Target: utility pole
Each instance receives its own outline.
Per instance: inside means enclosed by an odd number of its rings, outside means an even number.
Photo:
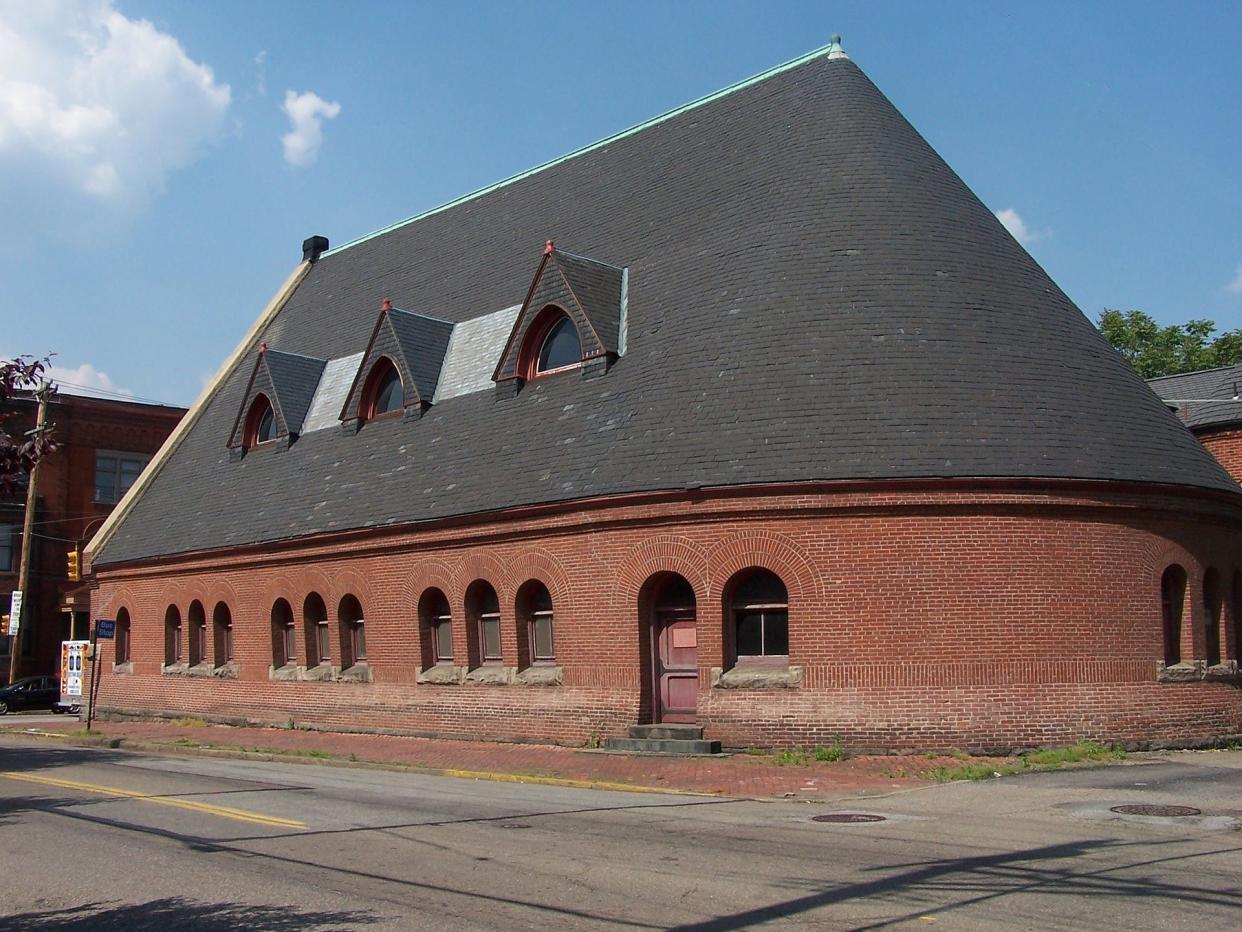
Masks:
[[[42,457],[35,461],[28,479],[20,560],[18,586],[23,595],[23,614],[29,615],[25,606],[30,603],[28,588],[32,552],[33,532],[36,503],[37,486]],[[45,378],[40,383],[35,393],[38,403],[37,423],[33,433],[37,437],[45,432],[48,396],[51,392],[51,385]],[[19,631],[10,638],[10,660],[9,683],[15,682],[18,677],[22,618],[18,618]]]

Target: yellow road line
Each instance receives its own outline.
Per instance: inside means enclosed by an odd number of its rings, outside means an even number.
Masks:
[[[170,797],[144,793],[106,786],[39,775],[9,771],[0,773],[1,777],[119,798],[133,799],[246,822],[285,828],[305,828],[306,824],[301,821],[279,818],[245,810]]]

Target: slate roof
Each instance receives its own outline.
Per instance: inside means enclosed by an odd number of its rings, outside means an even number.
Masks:
[[[1242,422],[1242,401],[1238,397],[1242,390],[1242,364],[1149,379],[1147,384],[1171,407],[1175,407],[1180,418],[1191,429],[1222,427]],[[1204,399],[1221,399],[1208,401]]]
[[[1042,477],[1153,482],[1239,492],[1236,484],[853,62],[819,53],[662,119],[321,257],[263,335],[270,346],[331,360],[365,350],[381,297],[458,323],[521,304],[542,242],[628,268],[627,351],[602,378],[559,376],[529,383],[512,399],[486,389],[445,399],[417,419],[383,419],[352,434],[330,429],[307,433],[287,450],[257,450],[231,463],[224,448],[249,372],[233,372],[187,437],[94,558],[99,565],[148,557],[624,492],[816,480],[952,477]]]
[[[406,360],[420,398],[430,400],[435,396],[453,325],[449,322],[395,308],[390,314],[389,318]]]
[[[279,435],[300,433],[325,366],[325,360],[297,354],[266,349],[256,354],[249,386],[239,405],[233,430],[229,441],[231,446],[240,446],[247,413],[257,394],[264,394],[272,405]]]

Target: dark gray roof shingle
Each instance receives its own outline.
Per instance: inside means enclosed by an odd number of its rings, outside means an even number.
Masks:
[[[531,280],[531,258],[547,238],[628,268],[627,352],[602,378],[552,377],[527,384],[516,397],[499,401],[491,390],[449,398],[417,419],[376,421],[352,435],[330,430],[310,432],[286,450],[264,450],[229,463],[223,446],[249,373],[235,372],[96,558],[102,563],[625,492],[719,485],[849,479],[1024,477],[1138,481],[1238,492],[1236,484],[852,61],[820,56],[442,210],[322,257],[262,337],[271,345],[332,359],[366,348],[379,296],[459,322],[521,303]]]

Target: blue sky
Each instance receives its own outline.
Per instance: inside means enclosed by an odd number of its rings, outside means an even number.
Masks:
[[[1104,307],[1143,308],[1165,323],[1207,316],[1225,330],[1242,326],[1242,108],[1241,3],[906,3],[640,2],[611,3],[207,2],[0,0],[0,355],[55,352],[65,380],[188,405],[300,258],[302,238],[323,233],[336,245],[547,160],[823,45],[840,31],[847,51],[986,203],[1020,232],[1029,250],[1093,320]]]

